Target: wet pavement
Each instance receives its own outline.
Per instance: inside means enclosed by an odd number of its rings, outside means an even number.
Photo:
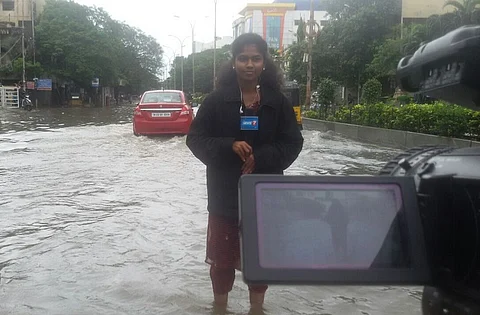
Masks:
[[[207,211],[206,205],[205,166],[195,159],[186,146],[184,137],[162,138],[134,137],[130,123],[133,106],[94,109],[77,108],[25,111],[0,109],[0,314],[213,314],[211,303],[211,290],[207,266],[204,262]],[[276,286],[268,290],[265,307],[265,314],[372,314],[420,314],[421,287],[298,287]],[[304,150],[286,174],[374,174],[395,152],[390,149],[376,147],[350,141],[331,134],[304,130],[305,143]],[[229,314],[248,314],[248,290],[237,273],[237,280],[230,298]]]

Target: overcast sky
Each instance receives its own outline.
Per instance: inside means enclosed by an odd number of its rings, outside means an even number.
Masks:
[[[191,35],[191,28],[189,22],[196,22],[195,31],[195,40],[199,42],[212,42],[214,35],[214,0],[175,0],[171,1],[161,0],[136,0],[132,1],[106,0],[74,0],[78,3],[90,6],[102,7],[114,18],[141,29],[146,33],[156,38],[165,49],[166,58],[173,56],[173,49],[180,56],[180,41],[168,35],[175,35],[182,40]],[[232,36],[232,22],[238,17],[238,13],[249,3],[272,3],[274,0],[217,0],[217,36]],[[191,54],[191,38],[185,39],[184,56]],[[181,19],[174,18],[177,14]]]

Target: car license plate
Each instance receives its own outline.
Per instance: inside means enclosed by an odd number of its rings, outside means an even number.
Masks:
[[[155,113],[156,112],[152,113],[152,117],[171,117],[171,113],[169,112],[161,112]]]

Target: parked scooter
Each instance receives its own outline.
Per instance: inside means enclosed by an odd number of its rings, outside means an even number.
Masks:
[[[25,94],[25,95],[21,102],[21,108],[25,109],[23,110],[31,111],[33,108],[33,104],[31,100],[30,99],[28,94]]]

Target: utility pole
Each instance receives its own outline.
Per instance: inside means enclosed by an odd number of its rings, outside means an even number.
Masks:
[[[187,37],[182,40],[179,38],[173,35],[168,35],[170,36],[177,39],[179,41],[181,48],[181,85],[181,90],[184,91],[184,63],[183,50],[185,40],[189,37]]]
[[[25,89],[26,79],[26,72],[25,67],[26,69],[25,58],[25,14],[24,10],[25,4],[23,0],[22,3],[22,38],[21,42],[22,48],[22,59],[23,63],[22,75],[22,89],[26,90]]]
[[[216,35],[217,27],[217,0],[214,0],[214,39],[213,66],[213,89],[215,89],[216,75],[216,49],[217,33]]]
[[[306,96],[305,105],[308,110],[311,104],[311,97],[312,91],[311,93],[312,73],[312,67],[313,37],[315,36],[314,31],[314,22],[315,24],[314,15],[314,9],[313,0],[310,0],[310,18],[308,24],[309,29],[308,36],[308,60],[307,73]]]
[[[35,65],[36,61],[36,54],[35,35],[35,0],[31,0],[31,15],[32,27],[32,31],[33,57],[33,62]]]
[[[191,37],[192,35],[192,94],[195,94],[195,41],[194,36],[195,24],[191,24],[191,28],[192,32]]]
[[[183,43],[182,41],[181,48],[181,90],[184,91],[184,65],[183,48]]]

